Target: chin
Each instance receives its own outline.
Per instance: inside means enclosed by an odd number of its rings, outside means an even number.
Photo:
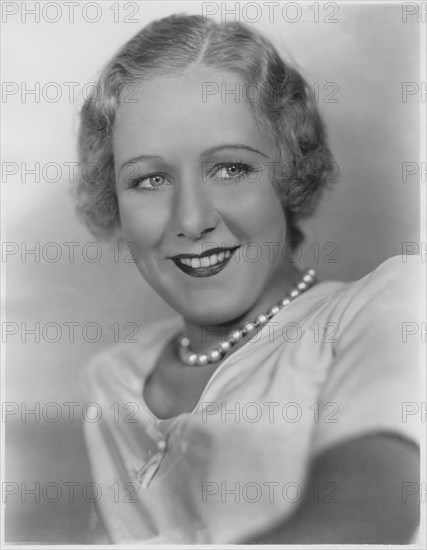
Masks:
[[[199,305],[198,307],[188,308],[181,308],[176,310],[188,321],[198,325],[208,324],[221,326],[236,323],[243,317],[251,307],[249,304],[246,306],[240,302],[238,307],[233,307],[229,300],[227,303],[221,304]]]

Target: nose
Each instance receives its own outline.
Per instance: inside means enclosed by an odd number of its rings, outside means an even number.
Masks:
[[[175,187],[174,207],[172,223],[175,234],[180,237],[184,236],[195,241],[215,229],[218,223],[218,213],[214,206],[212,198],[206,183],[196,178],[186,178],[185,181],[180,181]]]

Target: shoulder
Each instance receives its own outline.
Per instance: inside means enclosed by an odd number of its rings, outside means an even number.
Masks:
[[[400,310],[408,304],[407,298],[415,298],[420,289],[419,287],[421,278],[421,262],[419,256],[410,256],[405,258],[402,256],[394,256],[383,262],[374,270],[357,281],[348,284],[346,293],[349,303],[348,305],[352,307],[351,312],[356,313],[363,307],[368,306],[370,302],[375,301],[376,306],[379,303],[388,304],[390,310],[398,306]]]
[[[380,264],[376,269],[359,279],[344,284],[333,296],[334,300],[335,317],[338,321],[341,335],[348,334],[356,338],[360,330],[364,330],[364,336],[370,339],[366,329],[372,330],[371,339],[379,332],[387,333],[391,330],[396,335],[402,331],[402,326],[419,323],[421,319],[420,303],[422,270],[423,266],[419,256],[394,256]]]
[[[371,273],[364,278],[366,279],[378,282],[383,281],[389,284],[398,284],[411,281],[414,282],[420,279],[423,263],[419,255],[396,255],[383,262]]]
[[[387,365],[391,370],[393,365],[402,369],[404,366],[402,362],[404,358],[412,359],[411,364],[405,364],[405,371],[417,366],[415,359],[419,350],[419,341],[415,339],[408,341],[407,335],[419,332],[421,320],[421,262],[419,256],[412,256],[403,261],[403,257],[395,256],[384,262],[373,271],[357,281],[348,284],[342,297],[339,331],[340,335],[337,351],[342,357],[341,366],[349,358],[349,364],[357,362],[359,369],[370,369],[371,376],[380,371],[380,365]]]
[[[394,433],[416,442],[419,431],[418,419],[414,416],[410,418],[404,417],[405,403],[419,403],[421,321],[420,300],[421,262],[419,256],[409,257],[405,263],[399,255],[383,263],[375,270],[357,281],[348,284],[342,292],[339,322],[338,340],[320,398],[323,403],[334,403],[339,410],[339,422],[335,424],[318,424],[315,431],[315,447],[316,451],[356,436],[383,431]]]
[[[325,333],[325,342],[337,343],[333,351],[337,353],[353,340],[358,349],[365,350],[369,342],[375,345],[376,337],[381,332],[384,336],[393,334],[395,345],[399,340],[402,328],[415,331],[420,326],[422,315],[421,304],[421,281],[425,265],[421,262],[420,256],[394,256],[383,262],[370,272],[358,279],[345,282],[336,280],[327,280],[321,281],[287,308],[278,314],[277,320],[285,323],[288,319],[300,321],[304,326],[316,323],[325,330],[334,328],[334,337],[329,339]],[[314,348],[319,353],[324,351],[323,347],[318,346]]]

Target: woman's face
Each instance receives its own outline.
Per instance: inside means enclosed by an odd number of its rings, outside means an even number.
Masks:
[[[273,172],[279,163],[279,153],[272,138],[258,124],[245,97],[233,94],[232,90],[239,90],[237,77],[229,73],[196,71],[179,77],[153,79],[139,85],[138,93],[119,107],[115,125],[113,146],[117,177],[116,185],[123,239],[132,244],[138,268],[146,280],[157,293],[187,320],[197,323],[226,323],[243,315],[260,302],[273,279],[284,266],[281,252],[286,242],[286,220],[273,184]],[[202,260],[184,256],[199,255],[214,248],[222,249]],[[217,91],[211,95],[203,95],[204,90]]]

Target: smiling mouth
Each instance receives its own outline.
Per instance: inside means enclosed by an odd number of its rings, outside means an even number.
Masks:
[[[200,278],[203,277],[209,277],[215,275],[224,269],[239,246],[231,248],[217,248],[204,252],[201,256],[191,255],[180,255],[172,257],[171,259],[180,270],[191,276]]]

